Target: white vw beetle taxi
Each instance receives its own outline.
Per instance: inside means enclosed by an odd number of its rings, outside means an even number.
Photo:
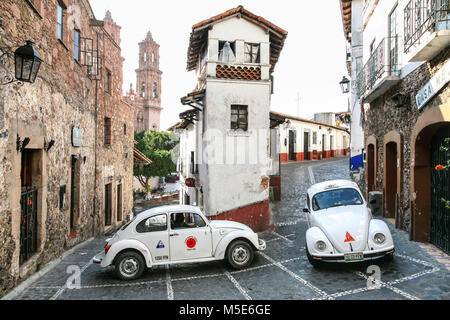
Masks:
[[[93,258],[93,262],[104,267],[114,265],[116,274],[120,278],[124,280],[132,280],[140,277],[145,269],[158,265],[203,262],[226,259],[233,268],[241,269],[251,265],[254,255],[254,250],[264,250],[267,246],[261,238],[246,225],[230,221],[208,221],[198,207],[181,205],[162,206],[142,212],[118,231],[111,239],[107,239],[105,249]]]
[[[356,183],[345,180],[334,180],[315,184],[307,190],[307,208],[303,209],[306,215],[309,228],[306,233],[307,255],[309,262],[314,266],[319,266],[323,262],[352,262],[375,259],[383,257],[388,260],[392,259],[394,250],[393,238],[387,225],[383,220],[374,219]]]

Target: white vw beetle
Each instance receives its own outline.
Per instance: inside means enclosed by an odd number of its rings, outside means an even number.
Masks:
[[[386,223],[378,219],[373,219],[371,212],[368,208],[356,183],[345,180],[334,180],[316,184],[309,188],[307,192],[307,206],[304,210],[309,228],[306,233],[307,255],[309,262],[314,266],[319,266],[322,262],[352,262],[375,259],[383,257],[388,260],[393,259],[394,245],[391,233]]]
[[[230,221],[208,221],[197,206],[176,205],[174,206],[162,206],[142,212],[118,231],[111,239],[107,239],[105,249],[93,258],[93,262],[99,264],[103,267],[114,265],[117,276],[124,280],[132,280],[141,276],[145,268],[149,268],[158,265],[203,262],[226,259],[233,268],[241,269],[251,265],[254,255],[254,250],[265,250],[266,244],[247,225]]]

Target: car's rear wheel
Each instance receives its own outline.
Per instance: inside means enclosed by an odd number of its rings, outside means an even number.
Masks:
[[[120,254],[117,258],[115,262],[115,270],[116,274],[120,279],[125,280],[133,280],[139,278],[143,273],[145,268],[145,264],[144,260],[140,254],[136,252],[132,251],[127,251]]]
[[[254,256],[253,248],[246,241],[238,240],[231,243],[228,248],[226,255],[228,263],[235,269],[239,270],[248,267],[252,263]]]
[[[322,265],[321,261],[319,261],[313,258],[309,252],[308,248],[306,248],[306,252],[309,263],[315,268],[318,268],[322,266]]]

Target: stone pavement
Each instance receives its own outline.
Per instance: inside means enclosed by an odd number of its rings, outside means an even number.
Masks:
[[[271,233],[261,233],[260,237],[266,240],[268,249],[255,255],[254,263],[250,268],[238,271],[232,269],[222,261],[217,262],[155,267],[146,271],[140,279],[129,282],[120,281],[115,277],[113,267],[103,269],[91,262],[92,257],[104,248],[104,239],[94,239],[65,258],[55,267],[16,296],[6,298],[25,299],[84,300],[146,299],[167,300],[177,299],[198,300],[263,300],[352,299],[410,300],[423,299],[433,300],[440,299],[450,299],[450,271],[432,256],[416,242],[411,242],[407,233],[396,229],[388,222],[397,248],[393,262],[376,261],[350,264],[331,264],[319,269],[312,268],[306,257],[305,244],[306,221],[302,210],[305,205],[305,191],[312,183],[332,179],[348,177],[348,158],[320,161],[313,161],[301,163],[289,163],[282,166],[282,201],[272,205],[276,230]],[[77,269],[81,275],[80,287],[71,288],[75,282],[67,281],[73,273]],[[379,282],[373,283],[370,277],[379,268]]]

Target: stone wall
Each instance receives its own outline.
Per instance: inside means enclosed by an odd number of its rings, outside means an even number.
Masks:
[[[62,40],[57,38],[56,23],[57,1],[37,0],[32,2],[24,0],[1,0],[0,5],[0,20],[4,21],[0,29],[0,46],[14,48],[25,44],[25,40],[33,39],[43,61],[36,82],[23,84],[15,83],[0,86],[0,295],[4,294],[48,262],[59,256],[67,249],[93,236],[104,233],[102,216],[103,204],[103,188],[101,178],[104,167],[115,167],[113,181],[122,181],[124,218],[132,209],[133,123],[133,108],[122,101],[122,65],[123,59],[120,55],[120,48],[102,26],[92,26],[91,22],[95,19],[87,0],[64,0],[64,23]],[[21,211],[20,207],[22,152],[16,149],[17,136],[22,141],[28,137],[30,142],[23,151],[34,153],[31,168],[33,175],[33,186],[38,189],[37,209],[37,251],[25,263],[19,264]],[[97,81],[88,75],[88,68],[74,58],[74,28],[80,30],[81,37],[93,39],[94,46],[98,49],[103,63],[111,68],[113,77],[111,93],[103,93],[104,77]],[[79,177],[79,213],[72,229],[70,223],[71,192],[71,158],[78,155]],[[103,118],[107,113],[112,119],[112,145],[108,148],[103,148]],[[72,146],[72,127],[78,127],[82,133],[82,147]],[[14,70],[13,59],[10,54],[4,62],[9,73]],[[55,141],[53,147],[47,151],[46,146],[51,140]],[[64,198],[60,196],[60,189],[66,186]],[[0,70],[0,75],[3,81],[4,72]],[[124,123],[128,127],[124,135]],[[126,158],[128,152],[131,156]]]
[[[377,168],[376,184],[379,191],[383,190],[384,161],[384,138],[386,134],[395,129],[403,138],[402,152],[403,154],[402,180],[400,212],[399,213],[402,218],[400,222],[400,227],[408,232],[410,228],[410,183],[411,179],[410,175],[411,157],[411,134],[418,118],[425,111],[449,101],[450,95],[450,90],[447,84],[420,112],[417,107],[415,98],[417,93],[443,65],[450,58],[450,51],[444,51],[429,62],[423,64],[404,78],[395,86],[383,95],[370,104],[370,108],[366,114],[367,120],[364,124],[365,139],[372,135],[376,136],[377,142]],[[396,106],[391,98],[395,93],[400,93],[407,96],[409,100],[404,106]]]

